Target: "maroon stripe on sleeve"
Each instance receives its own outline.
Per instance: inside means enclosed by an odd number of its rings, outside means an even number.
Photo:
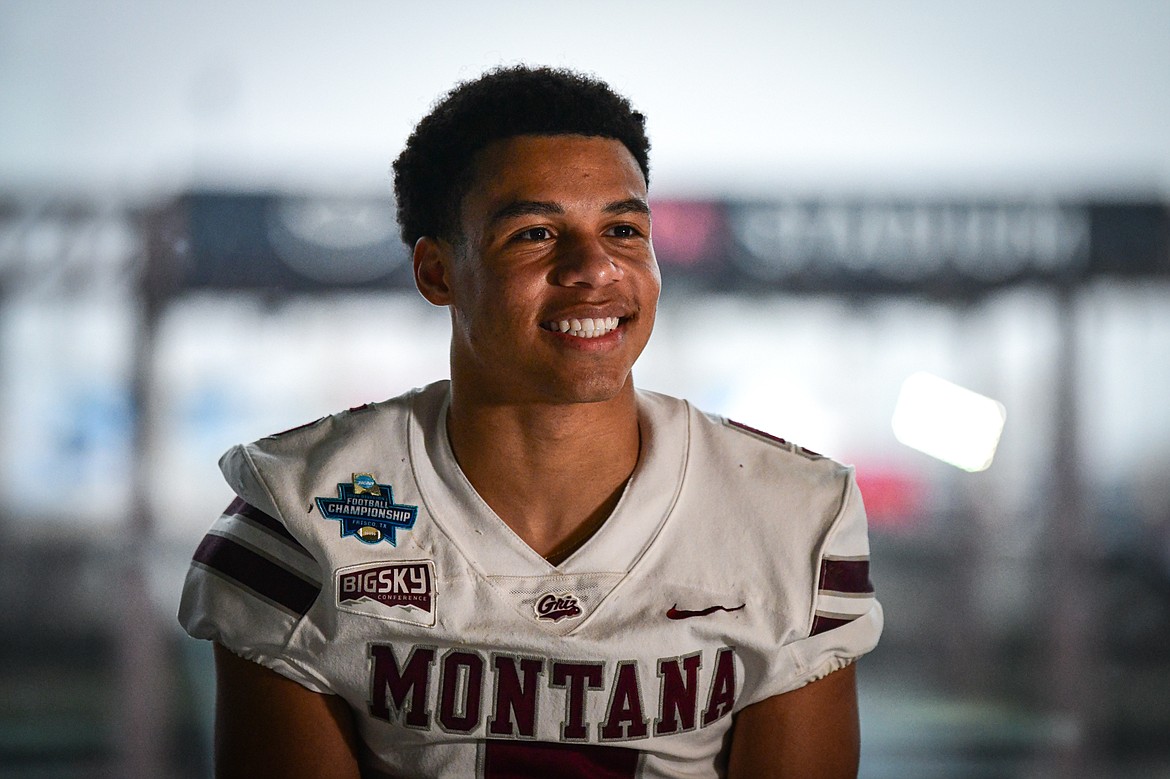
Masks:
[[[214,570],[265,598],[272,601],[298,615],[303,616],[313,604],[320,591],[320,587],[309,582],[284,567],[231,540],[217,535],[209,534],[204,537],[194,555],[194,560]]]
[[[733,427],[737,428],[743,431],[751,433],[782,445],[788,445],[788,442],[784,439],[748,425],[738,422],[734,420],[728,419],[727,423]]]
[[[821,564],[819,589],[835,592],[854,594],[871,594],[874,590],[869,578],[869,560],[840,560],[828,558],[823,558]]]
[[[227,515],[237,515],[243,517],[264,528],[273,534],[293,543],[298,547],[303,548],[281,522],[238,497],[236,497],[223,513]]]
[[[816,613],[813,623],[810,635],[814,636],[831,630],[849,623],[856,618],[848,619],[836,617],[831,617]]]

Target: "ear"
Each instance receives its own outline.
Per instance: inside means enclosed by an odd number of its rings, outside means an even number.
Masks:
[[[453,248],[446,241],[425,236],[418,239],[413,249],[413,269],[416,286],[424,298],[433,305],[440,306],[450,305],[452,301],[450,282],[451,264],[454,258]]]

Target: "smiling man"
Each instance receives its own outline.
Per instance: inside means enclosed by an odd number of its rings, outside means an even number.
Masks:
[[[216,764],[219,776],[346,777],[848,777],[857,772],[859,732],[853,662],[876,644],[883,618],[869,583],[865,515],[851,469],[751,428],[698,411],[684,401],[634,389],[631,371],[653,328],[660,281],[651,241],[648,148],[643,117],[603,83],[568,71],[521,67],[496,70],[455,88],[421,121],[395,165],[399,218],[421,295],[451,314],[451,379],[228,451],[220,465],[237,497],[199,545],[188,576],[179,618],[190,634],[217,642]]]

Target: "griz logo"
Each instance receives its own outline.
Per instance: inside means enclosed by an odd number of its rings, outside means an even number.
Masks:
[[[537,619],[556,622],[562,619],[580,616],[582,612],[577,599],[573,594],[567,593],[556,594],[546,593],[537,599],[534,605],[535,614]]]

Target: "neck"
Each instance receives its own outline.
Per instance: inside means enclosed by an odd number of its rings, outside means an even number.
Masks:
[[[464,392],[453,382],[447,432],[457,461],[476,491],[504,522],[532,548],[555,564],[568,555],[593,534],[612,512],[638,460],[640,445],[635,393],[629,381],[614,398],[592,403],[546,404],[537,403],[505,404],[481,401],[474,392]]]

